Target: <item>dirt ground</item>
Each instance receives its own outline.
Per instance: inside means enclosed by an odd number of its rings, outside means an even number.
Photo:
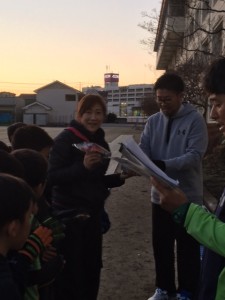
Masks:
[[[124,186],[112,190],[106,206],[108,212],[112,223],[111,228],[104,236],[103,253],[103,265],[99,297],[98,300],[109,300],[113,299],[122,300],[143,300],[147,299],[154,289],[154,262],[152,253],[151,236],[151,210],[149,194],[149,184],[148,180],[142,177],[134,177],[127,180]]]
[[[103,267],[101,277],[101,282],[98,300],[145,300],[151,295],[154,290],[154,263],[151,240],[151,209],[149,191],[150,185],[148,180],[143,177],[134,177],[127,180],[125,184],[121,187],[112,189],[110,197],[107,199],[106,208],[110,216],[111,224],[111,229],[104,235],[103,244]],[[113,131],[122,134],[133,134],[135,140],[138,141],[141,133],[141,128],[136,128],[132,128],[114,129]],[[106,134],[110,138],[113,132],[109,129],[105,128]]]

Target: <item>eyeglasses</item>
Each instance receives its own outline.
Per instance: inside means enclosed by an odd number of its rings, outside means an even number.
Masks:
[[[160,104],[164,103],[169,104],[167,103],[171,103],[172,99],[168,97],[162,97],[158,96],[160,97],[156,97],[156,102]]]

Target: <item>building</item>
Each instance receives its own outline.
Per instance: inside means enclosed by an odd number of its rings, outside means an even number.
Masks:
[[[156,69],[163,70],[177,69],[180,71],[183,69],[182,75],[185,76],[185,80],[189,87],[188,91],[190,95],[189,99],[199,108],[205,116],[208,122],[213,122],[210,119],[207,100],[201,91],[199,75],[212,60],[225,55],[225,0],[219,0],[162,0],[161,8],[156,36],[155,40],[154,49],[157,54]]]
[[[135,117],[134,122],[137,122],[138,116],[141,119],[144,115],[141,106],[141,101],[153,95],[152,85],[146,84],[131,85],[119,87],[119,74],[108,73],[104,75],[105,81],[105,86],[104,88],[97,86],[83,88],[82,92],[79,91],[59,81],[55,81],[37,89],[36,89],[34,94],[22,94],[17,97],[13,94],[4,92],[0,94],[0,124],[9,124],[15,122],[22,121],[27,124],[35,124],[41,126],[66,126],[73,119],[76,114],[77,101],[86,94],[98,94],[105,99],[107,106],[107,112],[112,113],[121,118]]]
[[[21,100],[23,99],[19,99],[15,94],[7,92],[1,92],[0,95],[0,125],[7,125],[14,122],[20,121],[22,118],[22,108],[24,105],[24,101]]]
[[[108,113],[113,113],[120,117],[139,116],[143,116],[144,114],[141,107],[141,103],[143,99],[147,98],[152,96],[153,90],[153,85],[149,84],[137,84],[135,85],[122,86],[113,88],[107,87],[108,94],[107,99],[107,105]]]
[[[23,107],[23,122],[29,124],[43,125],[56,126],[64,126],[70,122],[74,117],[76,110],[77,101],[81,92],[59,81],[55,81],[34,91],[36,94],[36,100],[27,105]]]
[[[152,97],[153,89],[153,84],[137,84],[125,86],[119,86],[119,73],[104,73],[104,88],[96,86],[97,87],[86,87],[82,89],[82,92],[87,93],[91,91],[94,93],[98,93],[103,96],[103,93],[107,103],[107,112],[115,114],[119,117],[123,118],[132,117],[144,116],[144,113],[141,107],[141,103],[143,99],[147,98]]]
[[[225,8],[225,0],[210,0],[206,1],[188,0],[163,0],[162,2],[158,25],[155,41],[154,50],[157,54],[156,69],[161,70],[175,69],[177,65],[193,60],[193,62],[203,58],[203,62],[207,63],[211,60],[225,54],[225,16],[224,12]]]

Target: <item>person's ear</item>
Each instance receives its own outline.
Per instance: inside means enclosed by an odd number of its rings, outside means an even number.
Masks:
[[[37,186],[33,187],[33,191],[34,191],[37,198],[38,199],[42,196],[46,185],[46,181],[43,182],[38,184]]]
[[[14,220],[10,222],[7,227],[7,233],[9,236],[14,238],[15,237],[18,235],[18,232],[21,225],[19,220]]]
[[[182,92],[178,94],[178,96],[180,99],[181,101],[183,99],[184,95],[184,93]]]

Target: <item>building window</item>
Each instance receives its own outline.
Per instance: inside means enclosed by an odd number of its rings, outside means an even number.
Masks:
[[[76,95],[72,94],[66,94],[65,97],[65,101],[76,101]]]

